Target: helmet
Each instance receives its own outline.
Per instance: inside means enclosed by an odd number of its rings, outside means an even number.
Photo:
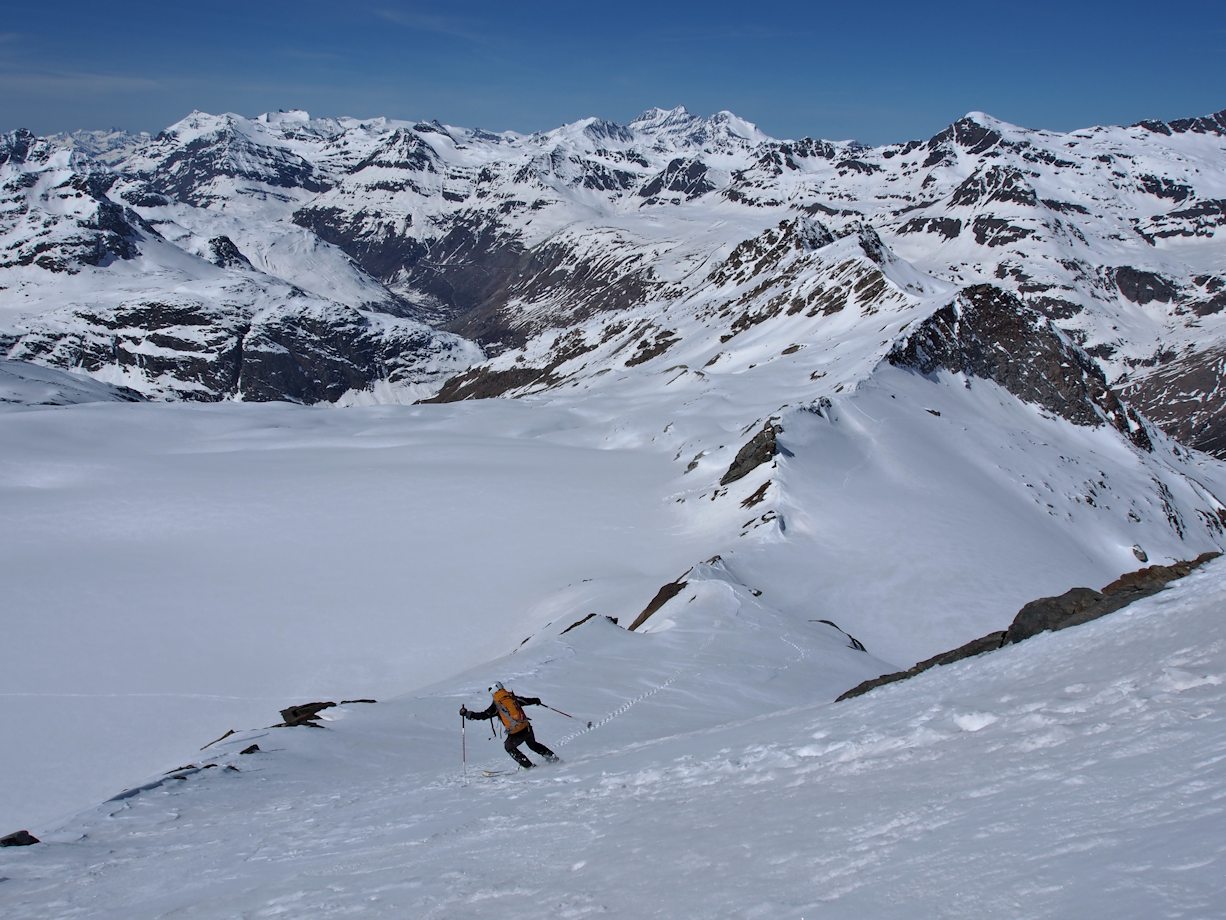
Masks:
[[[499,682],[494,682],[494,690],[505,690],[503,683]]]

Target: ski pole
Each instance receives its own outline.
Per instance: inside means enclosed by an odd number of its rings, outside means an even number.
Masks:
[[[462,755],[463,773],[465,783],[467,779],[466,758],[466,739],[465,720],[462,714],[461,716]]]
[[[572,715],[542,702],[542,705],[551,710],[570,718],[574,719],[577,718]],[[586,726],[589,730],[593,727],[593,723],[591,721],[587,721]]]

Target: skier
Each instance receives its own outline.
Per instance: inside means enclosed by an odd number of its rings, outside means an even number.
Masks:
[[[507,735],[504,746],[507,752],[521,767],[528,769],[535,765],[519,749],[520,745],[526,743],[529,749],[544,757],[547,762],[555,763],[560,759],[551,750],[536,740],[531,724],[522,707],[529,705],[544,705],[539,698],[520,697],[505,688],[501,682],[495,682],[493,689],[493,701],[487,709],[479,712],[469,711],[465,705],[460,706],[460,715],[467,720],[491,720],[497,715],[506,729]]]

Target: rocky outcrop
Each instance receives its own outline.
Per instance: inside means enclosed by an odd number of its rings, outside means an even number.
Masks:
[[[957,121],[941,132],[931,138],[926,145],[929,153],[923,164],[925,168],[951,164],[956,161],[956,149],[960,149],[969,155],[981,155],[1000,144],[1003,138],[998,131],[981,123],[973,117],[967,116]]]
[[[847,633],[834,622],[828,619],[817,619],[810,621],[821,623],[830,627],[841,633],[847,640],[849,648],[863,652],[867,651],[865,646],[859,640]]]
[[[1081,621],[1081,617],[1088,611],[1098,609],[1104,595],[1095,590],[1083,587],[1075,587],[1062,595],[1033,601],[1024,606],[1002,638],[1002,644],[1017,642],[1043,631],[1058,629]]]
[[[676,197],[691,200],[714,190],[716,186],[708,179],[708,169],[700,159],[679,158],[671,161],[666,168],[648,181],[637,193],[646,200],[645,204],[654,204],[671,197]]]
[[[865,681],[840,695],[837,702],[863,695],[878,687],[913,677],[931,668],[952,663],[998,649],[1005,645],[1019,642],[1045,631],[1061,630],[1100,618],[1160,591],[1173,581],[1184,577],[1197,568],[1222,554],[1210,551],[1193,560],[1149,567],[1124,575],[1099,591],[1083,587],[1074,588],[1057,597],[1042,598],[1029,603],[1021,609],[1008,629],[991,633],[959,647],[918,663],[906,670],[887,674]]]
[[[229,268],[251,269],[252,265],[250,261],[229,237],[222,235],[209,240],[208,244],[210,261],[220,267]]]
[[[720,480],[720,486],[726,486],[744,477],[758,467],[771,461],[783,450],[778,443],[777,436],[783,429],[773,420],[769,420],[753,438],[740,448],[732,463]]]
[[[293,727],[303,725],[319,727],[320,713],[327,709],[354,704],[374,704],[378,701],[373,699],[363,698],[357,699],[342,700],[338,703],[333,701],[322,701],[293,705],[281,710],[280,714],[283,721],[271,727]],[[250,748],[239,753],[255,753]],[[257,751],[259,746],[253,746]]]
[[[1004,631],[998,631],[987,635],[954,649],[917,663],[907,670],[889,673],[865,681],[837,697],[836,703],[859,696],[886,684],[908,679],[934,667],[947,664],[999,648],[1005,635]]]
[[[232,765],[227,765],[223,768],[218,763],[194,764],[184,765],[168,772],[162,777],[147,783],[127,789],[106,800],[109,803],[125,801],[134,798],[142,793],[165,787],[172,782],[183,782],[194,776],[201,775],[208,771],[221,769],[222,773],[239,773],[238,768]]]
[[[560,635],[564,635],[596,618],[599,615],[593,612],[586,615],[579,620],[571,624],[561,631]],[[618,617],[606,616],[603,618],[614,625],[618,625]]]
[[[29,846],[41,842],[27,830],[22,829],[6,835],[0,838],[0,847],[8,847]]]
[[[995,203],[1005,203],[1026,207],[1035,207],[1038,203],[1037,193],[1018,169],[994,165],[985,169],[978,169],[956,189],[951,198],[951,205],[969,207],[984,206]]]
[[[635,631],[666,604],[684,590],[688,583],[684,578],[662,586],[645,608],[641,611],[629,627],[629,631]]]
[[[39,316],[19,338],[8,354],[12,358],[87,372],[116,371],[132,385],[142,382],[141,391],[151,396],[199,401],[221,400],[236,393],[242,364],[242,342],[250,323],[241,311],[190,298],[169,296],[159,299],[129,301],[112,308],[71,308]]]
[[[467,370],[446,381],[437,395],[421,401],[425,403],[440,403],[497,397],[538,383],[545,384],[556,382],[547,368],[518,367],[505,370],[495,370],[482,366]]]
[[[709,279],[713,285],[741,284],[767,274],[777,272],[786,258],[795,254],[815,251],[835,241],[835,235],[821,223],[810,218],[802,216],[788,220],[780,221],[778,225],[741,242],[710,272]]]
[[[1119,266],[1108,271],[1111,280],[1126,299],[1139,305],[1144,305],[1154,302],[1169,303],[1177,298],[1178,287],[1170,280],[1156,273],[1139,270],[1128,266]]]
[[[1210,115],[1192,118],[1179,119],[1168,122],[1157,120],[1143,120],[1136,125],[1152,132],[1169,136],[1184,133],[1213,134],[1226,137],[1226,109]]]
[[[1184,577],[1196,568],[1217,557],[1221,553],[1206,553],[1193,560],[1167,565],[1155,565],[1125,575],[1098,591],[1086,588],[1075,588],[1057,597],[1039,599],[1024,606],[1005,634],[1003,644],[1016,643],[1045,631],[1064,629],[1102,617],[1163,589],[1172,581]]]
[[[1023,401],[1035,404],[1073,423],[1086,426],[1111,425],[1141,449],[1152,450],[1152,443],[1144,422],[1124,404],[1107,383],[1103,370],[1084,352],[1070,343],[1047,319],[1021,302],[1016,296],[992,285],[977,285],[964,289],[953,303],[937,311],[899,342],[888,355],[889,363],[928,375],[940,370],[995,382]]]
[[[283,722],[276,727],[291,727],[305,725],[319,727],[319,715],[323,710],[336,707],[337,703],[330,701],[294,705],[280,711]]]
[[[334,402],[349,391],[363,390],[382,380],[392,384],[426,383],[441,376],[439,372],[465,366],[480,355],[469,343],[419,324],[390,321],[349,308],[333,305],[302,309],[285,308],[254,320],[243,340],[237,392],[247,401],[287,400],[301,403]]]
[[[1178,238],[1214,238],[1226,224],[1226,198],[1198,200],[1186,207],[1161,214],[1139,224],[1137,229],[1141,236],[1151,243],[1160,240]]]

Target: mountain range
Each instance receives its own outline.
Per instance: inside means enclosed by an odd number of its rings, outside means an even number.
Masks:
[[[1101,366],[1109,384],[1139,410],[1188,446],[1220,450],[1226,280],[1219,233],[1226,219],[1226,114],[1061,133],[1024,129],[973,112],[930,138],[873,148],[850,142],[775,140],[728,111],[702,118],[679,108],[649,110],[625,126],[593,118],[529,136],[385,119],[313,118],[297,110],[247,117],[194,113],[155,136],[93,131],[39,139],[19,130],[1,140],[0,321],[7,357],[77,369],[157,398],[328,401],[358,399],[380,387],[414,398],[467,370],[450,394],[524,392],[609,369],[674,363],[682,348],[709,362],[734,360],[750,328],[809,325],[813,335],[834,338],[850,316],[931,313],[973,285],[993,285],[1045,318]],[[810,388],[818,398],[841,383],[828,379]],[[795,361],[817,371],[811,352]]]

